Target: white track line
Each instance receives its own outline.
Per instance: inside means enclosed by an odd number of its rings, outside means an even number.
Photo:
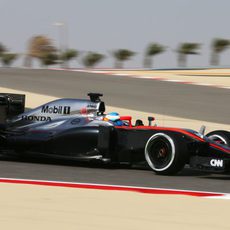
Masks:
[[[113,73],[109,72],[106,70],[93,70],[75,69],[69,69],[57,68],[53,68],[50,70],[54,70],[71,71],[82,72],[99,74],[103,74],[117,76],[121,76],[135,78],[145,79],[158,80],[156,81],[170,82],[182,84],[194,85],[201,86],[218,88],[225,89],[230,89],[230,87],[223,86],[206,83],[189,82],[177,79],[173,79],[157,77],[150,76],[136,75],[131,74],[127,73]]]

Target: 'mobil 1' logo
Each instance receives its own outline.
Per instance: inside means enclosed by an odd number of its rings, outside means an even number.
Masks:
[[[57,114],[70,114],[70,106],[53,106],[45,105],[47,106],[43,106],[41,111],[42,113]]]

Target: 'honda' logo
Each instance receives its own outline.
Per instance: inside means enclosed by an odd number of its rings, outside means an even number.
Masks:
[[[48,116],[37,116],[29,115],[31,116],[23,115],[22,118],[22,120],[31,121],[35,122],[38,121],[51,121],[51,118]]]
[[[223,167],[223,160],[217,159],[211,159],[210,164],[211,166],[216,167]]]

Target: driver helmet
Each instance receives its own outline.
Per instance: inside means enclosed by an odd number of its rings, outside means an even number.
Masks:
[[[119,113],[115,112],[111,112],[107,114],[104,119],[106,121],[110,121],[114,123],[114,124],[118,126],[122,126],[123,124],[121,120],[120,121],[120,117]]]

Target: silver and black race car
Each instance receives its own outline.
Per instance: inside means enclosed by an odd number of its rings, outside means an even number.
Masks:
[[[110,164],[116,163],[121,164],[136,164],[140,162],[145,162],[155,173],[165,175],[171,175],[176,173],[183,169],[186,164],[193,168],[203,170],[219,172],[225,172],[230,170],[230,132],[221,130],[214,131],[204,136],[204,126],[199,132],[188,129],[160,127],[152,125],[153,117],[148,118],[149,124],[145,126],[141,120],[137,120],[135,125],[132,124],[131,116],[119,116],[120,121],[119,125],[113,121],[105,119],[105,103],[100,99],[103,94],[93,93],[89,93],[89,99],[59,99],[40,106],[33,109],[25,110],[25,95],[16,94],[2,93],[0,96],[0,150],[1,154],[15,155],[22,156],[26,155],[47,156],[56,158],[71,159],[81,161],[98,161]]]

